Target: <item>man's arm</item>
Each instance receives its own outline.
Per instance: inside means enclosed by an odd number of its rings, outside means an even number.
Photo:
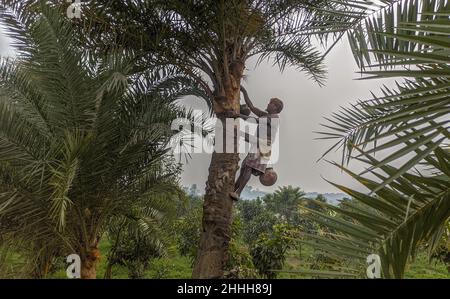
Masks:
[[[244,87],[241,86],[241,91],[244,96],[244,99],[247,105],[252,112],[259,117],[262,117],[268,115],[268,113],[259,109],[254,106],[249,97],[247,92]]]

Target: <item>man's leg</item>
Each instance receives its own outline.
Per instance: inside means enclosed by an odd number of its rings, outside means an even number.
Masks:
[[[252,173],[252,168],[247,166],[242,166],[239,177],[236,182],[235,185],[235,192],[230,193],[230,195],[234,200],[238,200],[241,193],[247,184],[251,177]]]

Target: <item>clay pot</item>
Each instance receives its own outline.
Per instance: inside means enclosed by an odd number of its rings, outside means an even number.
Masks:
[[[259,178],[262,185],[267,186],[272,186],[276,183],[278,178],[277,173],[272,169],[274,168],[267,168],[264,174],[259,177],[261,178]]]

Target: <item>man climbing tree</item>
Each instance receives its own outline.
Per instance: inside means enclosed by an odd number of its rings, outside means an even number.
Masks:
[[[364,1],[336,0],[128,0],[121,1],[93,0],[83,2],[82,18],[72,20],[80,32],[80,41],[84,47],[92,47],[101,52],[109,52],[113,47],[140,55],[140,66],[146,68],[176,68],[179,72],[179,80],[192,80],[198,88],[196,95],[204,98],[215,115],[223,121],[225,112],[240,113],[240,88],[246,64],[250,58],[271,59],[283,70],[287,66],[293,66],[305,72],[315,81],[322,84],[326,74],[322,62],[324,54],[312,47],[311,38],[316,36],[323,45],[333,37],[337,40],[366,16],[368,4]],[[223,276],[227,258],[233,202],[230,193],[234,192],[235,178],[239,161],[239,154],[213,152],[211,161],[204,200],[203,231],[193,272],[193,278],[218,278]],[[41,1],[33,0],[2,0],[10,5],[23,7]],[[63,5],[58,1],[45,1],[57,5]]]
[[[258,125],[256,136],[252,136],[248,134],[244,134],[244,139],[252,145],[250,152],[242,163],[240,174],[235,184],[235,191],[230,194],[231,198],[237,201],[241,193],[249,181],[252,175],[259,176],[261,183],[267,186],[271,186],[275,184],[277,179],[277,175],[272,168],[268,168],[267,166],[271,159],[272,149],[272,145],[275,140],[278,129],[278,114],[282,111],[284,106],[282,101],[277,98],[272,98],[269,103],[265,111],[260,110],[253,105],[246,90],[241,88],[246,104],[250,110],[257,116],[256,121]],[[245,115],[239,115],[240,118],[247,119],[251,117]]]

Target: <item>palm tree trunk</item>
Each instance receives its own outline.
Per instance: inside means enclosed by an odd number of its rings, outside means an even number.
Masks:
[[[229,242],[231,238],[231,228],[233,208],[233,200],[229,194],[234,191],[235,179],[236,173],[238,169],[239,157],[236,140],[234,138],[234,153],[225,153],[213,152],[211,160],[208,179],[205,192],[203,210],[203,220],[202,224],[203,228],[197,257],[193,271],[193,278],[200,279],[220,278],[223,277],[224,269],[228,259],[228,252]],[[222,95],[226,98],[226,107],[218,105],[215,106],[214,110],[219,119],[223,122],[222,113],[232,111],[239,114],[240,106],[240,83],[245,65],[241,64],[231,69],[226,68],[223,84],[224,88]]]
[[[238,168],[239,154],[223,154],[213,153],[209,171],[209,177],[207,182],[206,193],[204,198],[203,215],[203,229],[197,258],[193,272],[193,278],[221,278],[223,275],[224,267],[228,259],[228,247],[231,236],[231,230],[233,201],[228,194],[234,191],[234,181],[236,172]]]
[[[83,255],[83,256],[81,260],[81,279],[96,279],[97,269],[97,265],[99,261],[100,257],[100,252],[98,248],[98,243],[91,247],[90,251]]]

